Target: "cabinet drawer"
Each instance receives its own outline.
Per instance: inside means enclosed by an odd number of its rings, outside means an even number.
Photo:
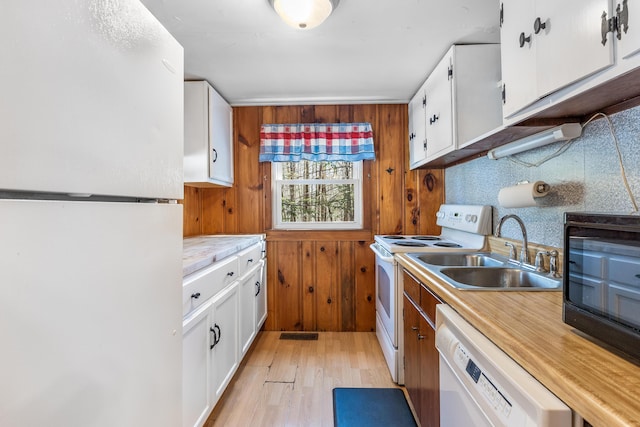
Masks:
[[[242,276],[257,266],[259,262],[262,258],[262,243],[256,243],[250,247],[243,250],[237,255],[238,259],[238,272],[239,276]]]
[[[432,325],[435,325],[436,317],[436,305],[443,303],[440,299],[424,286],[422,284],[420,287],[420,306],[430,321]]]
[[[403,269],[403,279],[404,291],[410,299],[418,305],[420,301],[420,284],[414,277],[409,274]]]
[[[183,315],[186,315],[194,309],[222,290],[229,284],[239,277],[238,270],[238,260],[236,256],[232,256],[215,263],[204,269],[196,272],[186,277],[183,282]]]

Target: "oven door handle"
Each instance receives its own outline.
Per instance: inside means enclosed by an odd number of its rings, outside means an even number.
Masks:
[[[395,260],[394,259],[393,255],[389,256],[388,256],[384,254],[379,250],[375,244],[371,244],[370,247],[371,249],[382,261],[391,263]]]

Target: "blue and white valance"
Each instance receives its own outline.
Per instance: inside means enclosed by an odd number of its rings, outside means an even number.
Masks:
[[[294,162],[302,160],[319,161],[346,161],[375,160],[375,154],[371,123],[310,123],[312,124],[262,124],[260,135],[260,162]]]

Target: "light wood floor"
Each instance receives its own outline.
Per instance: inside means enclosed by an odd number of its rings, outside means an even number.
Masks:
[[[205,427],[222,426],[333,426],[332,388],[337,387],[398,387],[392,381],[374,333],[325,332],[319,334],[318,341],[279,340],[280,332],[261,332],[237,373],[206,423]]]

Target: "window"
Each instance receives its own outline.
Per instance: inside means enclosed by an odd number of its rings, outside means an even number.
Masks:
[[[296,162],[272,162],[273,208],[274,228],[283,229],[362,229],[362,161],[352,162],[343,161],[317,162],[303,160]]]

